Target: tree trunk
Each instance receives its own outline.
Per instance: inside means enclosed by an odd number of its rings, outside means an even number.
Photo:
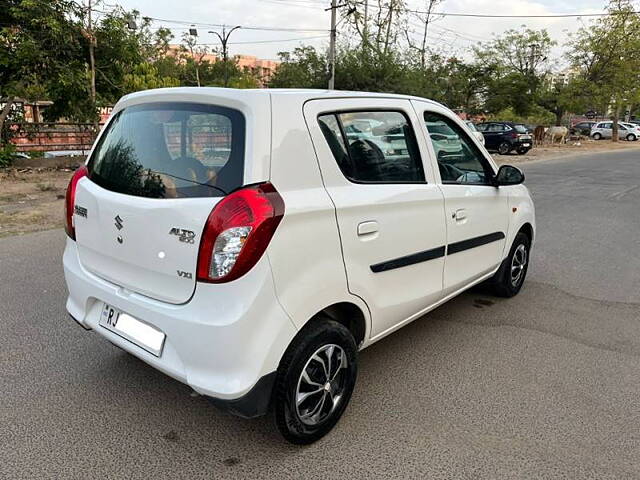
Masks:
[[[5,121],[15,101],[15,97],[11,96],[6,98],[6,102],[0,113],[0,143],[3,137],[2,134],[3,130]]]
[[[616,105],[614,112],[612,130],[612,142],[618,142],[619,138],[619,128],[618,124],[619,118],[619,113],[620,109],[619,105]]]
[[[561,126],[562,122],[562,119],[564,115],[564,111],[562,110],[556,110],[555,113],[556,120],[555,123],[556,126]]]

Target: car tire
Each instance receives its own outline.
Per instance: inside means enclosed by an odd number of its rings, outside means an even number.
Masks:
[[[507,142],[503,142],[498,146],[498,150],[499,154],[503,155],[507,155],[511,150],[511,145]]]
[[[634,141],[636,140],[636,136],[633,134],[628,134],[626,138],[627,141]]]
[[[524,282],[528,270],[531,242],[528,236],[521,232],[516,235],[509,253],[490,282],[493,291],[497,296],[504,297],[512,297],[518,294]]]
[[[592,137],[594,140],[598,140],[602,139],[602,135],[599,133],[594,133],[592,136]]]
[[[525,154],[530,150],[527,148],[519,148],[518,147],[517,152],[519,155],[523,155]]]
[[[347,328],[335,321],[325,317],[312,322],[298,333],[285,353],[279,365],[273,395],[273,407],[277,428],[286,440],[294,444],[311,444],[326,435],[338,421],[346,408],[352,394],[357,375],[357,346],[353,336]]]

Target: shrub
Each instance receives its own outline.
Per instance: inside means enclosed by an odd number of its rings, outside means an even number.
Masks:
[[[16,150],[14,145],[10,143],[5,144],[0,144],[0,167],[5,167],[10,166],[13,160],[14,156]]]

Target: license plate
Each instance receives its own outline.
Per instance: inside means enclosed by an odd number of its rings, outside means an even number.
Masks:
[[[99,321],[100,326],[122,337],[158,357],[161,355],[166,335],[159,330],[123,312],[108,304],[104,303]]]

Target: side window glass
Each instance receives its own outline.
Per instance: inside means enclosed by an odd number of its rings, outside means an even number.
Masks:
[[[323,115],[318,118],[319,126],[342,172],[349,178],[353,176],[353,171],[352,166],[344,141],[336,115],[331,114],[329,115]]]
[[[443,184],[478,184],[485,185],[490,184],[493,173],[491,168],[482,154],[468,135],[456,122],[442,115],[426,111],[424,115],[425,124],[430,136],[436,156],[441,177]],[[446,136],[443,132],[447,132]]]
[[[318,118],[320,128],[342,172],[348,179],[357,183],[404,183],[424,182],[425,178],[416,138],[407,118],[401,112],[387,111],[362,111],[323,115]]]
[[[501,132],[503,129],[502,125],[498,124],[491,124],[488,129],[489,132]]]

